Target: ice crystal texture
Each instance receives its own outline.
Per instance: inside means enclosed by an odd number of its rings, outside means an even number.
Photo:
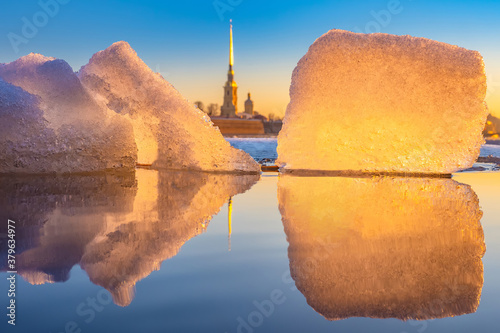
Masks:
[[[483,139],[481,133],[484,127],[487,115],[484,99],[486,91],[486,79],[482,57],[478,52],[423,38],[382,34],[361,34],[333,29],[316,40],[294,70],[290,90],[290,102],[287,109],[283,128],[278,137],[278,164],[285,169],[328,170],[345,170],[377,172],[450,173],[470,167],[477,159]]]
[[[15,172],[28,173],[93,171],[123,168],[134,169],[137,151],[131,124],[105,106],[96,102],[84,88],[70,66],[63,60],[48,58],[38,54],[30,54],[10,63],[0,65],[0,172]]]
[[[138,149],[138,164],[152,164],[154,168],[187,169],[194,169],[212,171],[231,171],[254,172],[260,171],[258,164],[247,154],[230,146],[205,113],[195,108],[193,104],[184,99],[178,91],[160,75],[152,71],[137,55],[127,42],[117,42],[105,50],[95,54],[87,65],[80,70],[79,77],[86,87],[110,108],[132,122]]]

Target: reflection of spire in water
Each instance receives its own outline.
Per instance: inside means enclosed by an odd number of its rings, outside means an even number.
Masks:
[[[231,251],[231,243],[232,225],[232,197],[230,197],[228,203],[228,251]]]
[[[4,215],[24,223],[17,236],[20,253],[17,257],[18,273],[31,283],[38,284],[68,280],[71,267],[78,263],[85,270],[92,282],[107,289],[117,305],[126,306],[133,300],[136,282],[148,276],[151,272],[160,268],[161,262],[176,255],[183,244],[203,231],[200,225],[207,224],[229,198],[247,190],[259,179],[259,175],[236,175],[196,172],[137,170],[135,174],[122,178],[112,175],[33,178],[0,178],[0,217]],[[0,263],[0,270],[6,270],[5,266]]]
[[[377,178],[305,177],[281,176],[278,185],[278,196],[284,227],[289,243],[288,251],[291,274],[297,286],[312,308],[329,320],[335,320],[353,317],[420,319],[440,318],[475,312],[478,306],[483,282],[483,267],[481,259],[485,250],[484,237],[480,221],[481,213],[477,196],[468,185],[460,184],[450,179],[400,178],[381,177]]]

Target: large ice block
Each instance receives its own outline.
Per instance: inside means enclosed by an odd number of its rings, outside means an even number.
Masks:
[[[423,38],[382,34],[362,34],[333,29],[316,40],[294,70],[290,90],[290,102],[287,108],[283,128],[278,137],[278,164],[284,169],[331,170],[346,170],[360,172],[449,173],[470,167],[477,159],[483,139],[481,133],[485,124],[487,113],[484,101],[486,90],[486,80],[483,61],[479,52]]]
[[[247,154],[230,146],[225,140],[206,114],[184,99],[180,93],[160,75],[152,71],[137,55],[127,42],[117,42],[105,50],[97,53],[92,57],[88,64],[81,68],[79,76],[83,84],[103,101],[112,109],[132,122],[138,149],[138,162],[142,164],[152,164],[154,168],[185,169],[193,169],[211,171],[227,171],[260,172],[259,165]]]
[[[109,169],[133,169],[135,165],[137,150],[133,135],[133,130],[130,123],[110,110],[106,106],[95,101],[84,88],[71,68],[65,61],[36,54],[30,54],[10,63],[0,65],[0,110],[0,173],[11,172],[22,172],[26,173],[99,171]]]
[[[481,259],[485,251],[484,235],[480,221],[482,214],[480,210],[478,198],[470,186],[458,183],[450,179],[408,177],[404,178],[381,177],[365,178],[331,177],[298,177],[286,175],[279,178],[278,189],[279,205],[289,246],[288,251],[291,275],[300,291],[312,308],[329,320],[336,320],[354,317],[413,319],[422,320],[455,316],[475,312],[479,304],[483,282],[483,265]]]

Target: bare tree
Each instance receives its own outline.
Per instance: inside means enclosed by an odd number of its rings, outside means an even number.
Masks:
[[[203,102],[199,101],[197,101],[194,103],[197,108],[203,111],[205,111],[205,108]]]
[[[219,115],[220,112],[219,105],[215,103],[212,103],[207,106],[207,110],[206,111],[208,115],[215,116]]]
[[[269,121],[274,121],[275,119],[275,114],[273,113],[269,113],[268,118]]]

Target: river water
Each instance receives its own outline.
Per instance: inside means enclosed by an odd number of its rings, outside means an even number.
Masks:
[[[471,172],[455,174],[452,179],[385,177],[352,178],[279,176],[276,172],[257,176],[236,176],[191,172],[158,171],[139,169],[135,173],[122,175],[19,177],[0,177],[0,228],[2,252],[0,266],[0,304],[2,309],[2,332],[375,332],[497,332],[497,320],[500,307],[500,207],[499,203],[500,172]],[[8,289],[7,222],[15,220],[16,326],[7,324]],[[237,140],[257,158],[274,158],[272,154],[260,153],[262,146],[272,152],[273,139],[265,139],[261,142]]]

